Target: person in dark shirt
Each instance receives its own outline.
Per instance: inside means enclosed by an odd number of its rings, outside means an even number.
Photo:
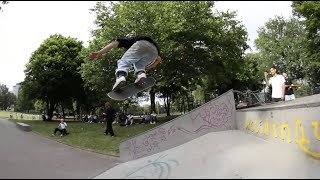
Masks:
[[[105,116],[106,122],[107,125],[106,126],[105,133],[107,136],[109,132],[112,138],[113,136],[114,138],[114,132],[112,126],[112,124],[116,117],[116,112],[114,108],[112,107],[110,102],[106,102],[105,105],[105,109],[103,115]]]
[[[283,75],[285,79],[285,101],[287,101],[294,100],[295,98],[295,96],[294,91],[292,87],[293,85],[292,81],[288,76],[287,72],[284,72]]]
[[[123,48],[127,49],[127,50],[122,57],[117,63],[118,63],[115,75],[116,75],[116,81],[112,89],[115,91],[121,88],[126,82],[126,77],[128,74],[129,69],[132,65],[134,66],[136,78],[135,83],[139,83],[146,78],[146,72],[157,65],[161,62],[160,52],[160,48],[154,40],[149,37],[145,36],[133,36],[135,37],[123,38],[119,38],[113,41],[99,51],[90,54],[90,59],[95,60],[102,56],[103,54],[109,52],[113,48]]]

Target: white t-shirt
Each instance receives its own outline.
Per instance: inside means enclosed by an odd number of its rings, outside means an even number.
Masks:
[[[65,129],[66,129],[67,125],[67,123],[65,122],[59,124],[59,129],[62,129],[60,130]]]
[[[274,77],[271,77],[269,81],[269,85],[270,83],[272,87],[272,98],[281,98],[283,95],[282,85],[285,83],[285,80],[283,76],[278,74]]]

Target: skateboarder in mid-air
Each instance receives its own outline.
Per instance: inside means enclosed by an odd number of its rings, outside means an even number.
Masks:
[[[120,48],[122,47],[128,49],[124,54],[121,59],[117,61],[117,68],[115,73],[116,77],[116,81],[112,89],[114,91],[119,90],[126,82],[126,78],[128,74],[129,69],[132,65],[134,66],[136,78],[135,83],[138,84],[146,78],[146,72],[157,65],[161,62],[160,51],[159,47],[156,42],[149,37],[145,36],[133,36],[135,37],[123,38],[119,38],[113,41],[99,51],[90,54],[90,58],[94,61],[109,51],[113,48]]]

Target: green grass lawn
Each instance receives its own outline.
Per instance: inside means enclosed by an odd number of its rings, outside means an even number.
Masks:
[[[54,130],[58,125],[60,121],[55,121],[47,122],[49,121],[29,120],[10,120],[16,122],[23,122],[32,126],[32,131],[50,139],[75,147],[96,152],[109,155],[119,156],[119,146],[120,142],[134,136],[144,132],[161,124],[167,121],[166,120],[158,121],[157,124],[135,124],[130,126],[124,127],[117,124],[113,125],[115,137],[106,136],[104,133],[105,129],[105,124],[93,123],[78,122],[72,121],[66,121],[68,125],[68,130],[69,134],[65,136],[61,137],[59,132],[57,132],[56,136],[51,136]]]
[[[0,117],[10,119],[10,113],[13,119],[9,120],[15,123],[16,122],[22,122],[31,125],[31,127],[33,132],[50,139],[75,147],[100,153],[110,155],[119,156],[119,148],[120,142],[134,136],[144,132],[168,121],[172,119],[177,116],[169,117],[164,116],[157,118],[157,124],[135,124],[130,126],[124,127],[117,124],[113,125],[115,137],[106,136],[104,133],[106,125],[97,123],[86,123],[81,121],[67,120],[66,121],[68,125],[68,130],[69,134],[65,136],[60,137],[59,131],[55,136],[51,136],[55,129],[59,124],[59,120],[48,121],[36,120],[38,119],[32,120],[32,116],[38,116],[36,115],[32,115],[13,112],[0,111]],[[22,114],[24,120],[21,120],[21,114]]]

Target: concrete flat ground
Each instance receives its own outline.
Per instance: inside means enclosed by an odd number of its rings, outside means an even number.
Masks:
[[[49,178],[60,179],[64,178],[71,179],[82,178],[80,179],[92,178],[113,167],[120,163],[119,158],[95,153],[74,148],[40,136],[32,132],[26,132],[16,128],[15,124],[5,119],[0,119],[0,179],[13,179],[17,178],[32,179]]]
[[[320,178],[320,160],[312,158],[302,152],[294,150],[286,144],[272,143],[263,140],[239,130],[228,130],[230,131],[213,132],[176,147],[150,156],[135,160],[129,161],[114,167],[94,178],[100,179],[119,178],[152,178],[156,179],[161,178],[232,178],[238,179],[247,178]]]

